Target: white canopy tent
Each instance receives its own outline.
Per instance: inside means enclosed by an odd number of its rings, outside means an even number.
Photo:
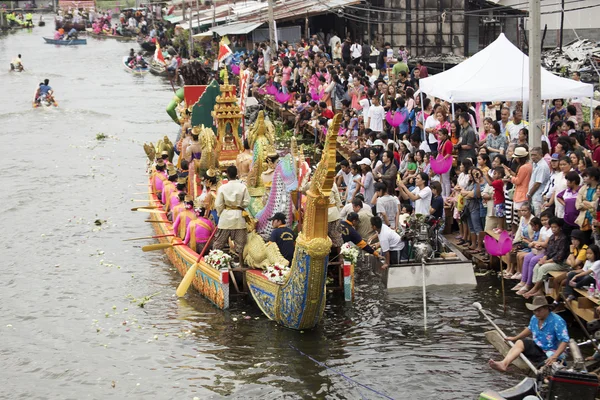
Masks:
[[[430,77],[420,79],[419,83],[420,91],[453,103],[470,102],[507,101],[522,101],[527,102],[529,97],[529,58],[508,40],[503,33],[496,40],[478,53],[449,70]],[[541,73],[541,98],[545,100],[558,98],[589,97],[593,98],[593,85],[559,77],[542,68]]]

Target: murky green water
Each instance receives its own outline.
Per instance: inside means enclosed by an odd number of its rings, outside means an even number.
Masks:
[[[139,248],[151,241],[123,242],[125,238],[153,235],[151,227],[143,221],[147,215],[130,212],[145,190],[145,157],[141,144],[167,134],[173,139],[177,128],[163,111],[173,95],[169,82],[150,75],[139,79],[126,73],[119,62],[133,45],[89,38],[87,46],[61,47],[44,44],[42,35],[51,35],[52,26],[0,36],[0,127],[0,139],[4,169],[0,175],[3,230],[0,251],[2,278],[0,282],[0,399],[151,399],[234,398],[371,399],[384,398],[343,378],[333,369],[394,399],[470,399],[487,387],[502,388],[519,380],[519,376],[504,376],[488,369],[486,359],[497,356],[482,335],[489,327],[470,305],[478,300],[497,317],[501,312],[497,282],[484,278],[476,289],[428,287],[428,331],[423,330],[421,289],[392,293],[383,290],[377,277],[364,268],[358,270],[356,303],[347,306],[340,297],[330,296],[324,324],[309,333],[286,330],[265,319],[257,308],[240,298],[227,313],[219,311],[192,291],[185,300],[178,300],[174,293],[180,278],[162,252],[144,253]],[[31,109],[31,102],[37,83],[48,77],[60,106],[55,109]],[[509,333],[519,331],[529,318],[522,300],[511,301],[509,318],[497,320]],[[21,52],[26,73],[7,73],[9,61]],[[143,309],[130,299],[158,293]],[[327,365],[326,369],[300,354],[298,350]],[[104,141],[95,140],[98,132],[109,136]],[[93,223],[98,219],[105,221],[100,227]]]

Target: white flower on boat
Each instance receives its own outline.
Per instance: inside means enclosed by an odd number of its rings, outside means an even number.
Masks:
[[[291,269],[289,266],[285,266],[280,264],[274,264],[267,267],[263,274],[271,281],[278,284],[283,284],[287,278]]]
[[[218,270],[224,268],[229,268],[232,258],[231,256],[218,249],[213,249],[207,254],[209,255],[204,256],[204,261],[212,267]]]
[[[348,242],[342,245],[340,252],[344,260],[348,261],[355,265],[356,265],[359,254],[359,249],[353,243],[349,242]]]

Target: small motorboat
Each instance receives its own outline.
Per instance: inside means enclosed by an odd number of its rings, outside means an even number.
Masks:
[[[37,101],[33,100],[32,104],[33,108],[46,107],[50,107],[55,106],[53,107],[58,107],[58,104],[53,96],[47,96]]]
[[[122,60],[122,63],[125,68],[126,71],[131,73],[135,75],[144,75],[148,73],[149,71],[149,67],[148,63],[144,61],[144,66],[137,64],[133,67],[130,67],[127,62],[128,58],[128,56],[124,56]]]
[[[84,39],[74,39],[60,40],[56,40],[51,38],[43,37],[46,43],[50,44],[61,45],[86,45],[88,40]]]

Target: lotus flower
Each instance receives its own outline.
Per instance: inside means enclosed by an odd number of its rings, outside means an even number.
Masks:
[[[509,235],[505,230],[500,235],[499,239],[497,240],[487,234],[484,239],[484,244],[487,252],[491,255],[500,257],[510,252],[512,248],[512,241]]]
[[[276,92],[275,96],[276,102],[277,100],[280,104],[284,104],[288,102],[291,97],[290,93],[286,94],[280,92]]]
[[[452,164],[453,160],[451,156],[446,159],[440,154],[434,159],[432,158],[430,162],[432,171],[439,175],[443,174],[448,172],[452,166]]]
[[[240,67],[237,65],[232,65],[231,67],[231,71],[233,75],[239,75],[240,71]]]
[[[393,127],[397,127],[399,126],[404,122],[405,118],[402,113],[398,112],[394,113],[393,117],[390,110],[388,111],[386,115],[386,121]]]
[[[266,90],[267,94],[272,95],[276,95],[278,92],[277,88],[273,85],[271,84],[267,86],[266,85]]]
[[[324,94],[324,90],[321,90],[321,92],[314,88],[311,88],[310,93],[311,93],[311,97],[313,101],[320,101]]]

